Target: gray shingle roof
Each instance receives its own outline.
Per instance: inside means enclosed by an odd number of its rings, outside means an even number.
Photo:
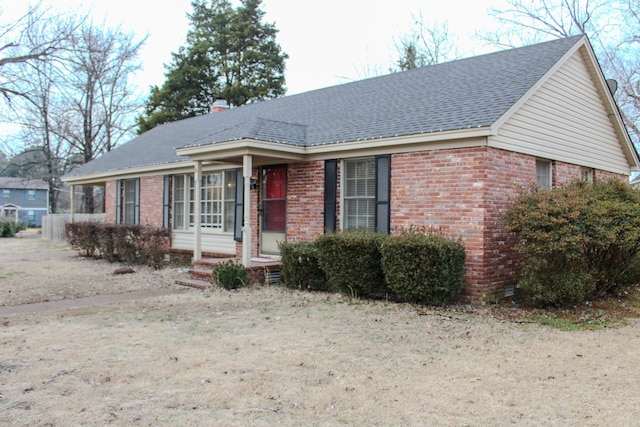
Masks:
[[[41,189],[48,190],[48,186],[47,182],[41,179],[31,179],[11,177],[0,177],[0,189],[4,188],[11,189]]]
[[[81,175],[118,169],[164,164],[186,160],[176,155],[175,148],[179,147],[245,139],[254,139],[301,146],[311,146],[406,135],[491,126],[538,81],[582,36],[576,36],[520,48],[455,61],[345,84],[243,106],[218,113],[210,114],[161,125],[74,171],[71,175]]]

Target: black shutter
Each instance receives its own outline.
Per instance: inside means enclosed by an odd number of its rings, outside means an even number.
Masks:
[[[122,214],[122,180],[117,180],[116,183],[116,224],[120,224],[122,220],[121,216]]]
[[[238,242],[242,242],[242,231],[244,215],[244,183],[243,172],[241,168],[236,170],[236,176],[235,201],[234,224],[234,240]]]
[[[336,218],[337,176],[337,159],[325,160],[324,192],[324,233],[335,233],[336,229]]]
[[[140,178],[136,178],[135,180],[134,195],[134,224],[140,224]]]
[[[170,221],[170,175],[165,175],[163,178],[163,228],[170,228],[169,219]]]
[[[390,199],[391,171],[391,155],[383,155],[381,156],[376,156],[376,231],[382,233],[390,233]]]

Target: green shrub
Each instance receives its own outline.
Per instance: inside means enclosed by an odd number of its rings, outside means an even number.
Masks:
[[[616,179],[609,179],[593,184],[575,182],[563,187],[549,190],[522,192],[505,215],[506,228],[518,236],[516,247],[522,261],[521,277],[518,286],[522,289],[525,299],[534,305],[548,305],[561,306],[584,302],[637,280],[636,256],[640,250],[640,191]]]
[[[213,270],[213,279],[215,283],[227,290],[235,289],[246,286],[248,284],[249,276],[244,266],[236,263],[234,261],[228,260],[215,266]]]
[[[279,247],[281,258],[281,272],[285,287],[294,289],[318,291],[327,291],[331,290],[327,280],[326,276],[318,263],[317,249],[314,243],[307,242],[298,242],[294,243],[281,243]]]
[[[382,265],[386,280],[392,293],[402,300],[414,303],[439,305],[448,303],[462,290],[464,278],[466,253],[465,248],[461,242],[452,240],[433,232],[426,233],[409,230],[386,240],[381,248],[382,260]]]
[[[13,237],[20,231],[25,229],[24,225],[20,222],[16,221],[12,218],[4,217],[6,218],[0,218],[0,237]]]
[[[376,233],[366,232],[346,232],[342,233],[321,235],[315,242],[319,266],[324,272],[330,285],[340,292],[347,295],[365,298],[382,298],[389,295],[389,290],[385,282],[381,264],[380,245],[389,236]]]

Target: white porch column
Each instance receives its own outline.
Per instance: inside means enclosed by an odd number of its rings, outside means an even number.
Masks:
[[[243,209],[244,225],[242,229],[242,241],[243,245],[242,262],[245,267],[249,266],[251,259],[252,237],[251,214],[251,201],[250,186],[252,171],[252,155],[244,154],[243,159],[244,196]]]
[[[194,171],[194,244],[193,260],[198,261],[202,258],[201,243],[201,193],[202,161],[196,161]]]
[[[75,208],[74,210],[75,204],[75,185],[71,184],[70,189],[70,222],[72,223],[74,222],[74,218]]]

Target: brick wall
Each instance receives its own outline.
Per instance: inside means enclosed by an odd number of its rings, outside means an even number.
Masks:
[[[164,186],[163,176],[153,176],[149,177],[140,177],[140,224],[158,227],[163,227],[163,184]],[[107,223],[116,223],[117,189],[117,180],[106,181],[105,190],[105,219]]]
[[[629,183],[629,177],[625,175],[616,174],[611,172],[596,170],[594,173],[594,182],[599,181],[605,180],[611,178],[615,178],[625,183]]]
[[[487,173],[485,166],[487,155],[485,147],[470,149],[446,150],[408,153],[393,155],[391,165],[391,187],[392,191],[391,212],[391,224],[392,230],[414,226],[432,227],[443,230],[446,235],[456,238],[461,237],[467,250],[467,267],[465,294],[477,298],[484,292],[485,272],[485,235],[486,227],[485,218],[487,207],[485,200]]]
[[[582,167],[576,165],[558,162],[553,161],[552,178],[552,184],[554,187],[562,185],[562,183],[565,183],[581,179]]]
[[[502,296],[505,286],[515,284],[518,260],[513,250],[513,237],[504,232],[502,226],[502,215],[521,188],[528,188],[535,180],[535,157],[486,147],[417,152],[392,155],[391,166],[391,228],[396,231],[401,227],[420,226],[440,228],[449,236],[462,239],[467,251],[465,287],[460,298],[477,302],[487,302]],[[323,233],[323,205],[324,161],[291,163],[288,167],[287,240],[292,241],[312,241]],[[140,223],[162,227],[163,211],[162,207],[163,176],[141,177],[140,188]],[[260,170],[254,167],[253,176],[258,178],[257,189],[251,190],[252,256],[259,255],[259,224]],[[554,161],[553,168],[553,184],[557,185],[580,178],[582,169],[578,166]],[[115,222],[116,180],[106,182],[105,197],[106,218],[108,222]],[[616,177],[626,181],[627,177],[596,170],[593,179]],[[242,243],[236,243],[236,256],[242,257]],[[340,212],[340,195],[338,190],[337,211]]]
[[[164,183],[163,176],[140,177],[140,224],[155,227],[163,227],[163,191]]]
[[[111,181],[107,181],[105,185],[105,223],[116,223],[116,188],[117,190],[116,179]]]
[[[290,164],[288,168],[287,227],[288,240],[307,241],[312,241],[324,232],[324,199],[323,195],[324,177],[324,160],[314,162],[305,162]]]
[[[468,299],[485,302],[501,298],[504,294],[505,285],[515,285],[518,258],[513,248],[515,241],[514,236],[505,232],[502,223],[502,216],[521,189],[527,189],[535,182],[536,170],[535,158],[530,156],[501,150],[487,148],[485,166],[486,173],[484,203],[485,214],[484,223],[484,244],[483,253],[479,256],[482,260],[481,266],[467,277],[467,286],[462,295]]]
[[[515,284],[518,258],[513,249],[514,237],[503,230],[502,216],[520,189],[527,189],[535,180],[535,157],[491,148],[474,148],[400,154],[392,156],[392,192],[391,213],[392,229],[411,226],[429,226],[442,229],[448,237],[461,237],[467,250],[465,287],[460,298],[477,302],[486,302],[502,297],[505,285]],[[554,161],[552,171],[553,185],[557,186],[581,178],[581,166]],[[595,175],[598,179],[613,176],[626,180],[626,177],[595,170]]]

